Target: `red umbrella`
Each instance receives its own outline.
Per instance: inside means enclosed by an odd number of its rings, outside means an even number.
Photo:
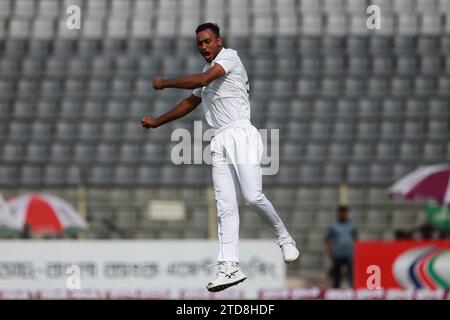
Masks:
[[[412,172],[404,177],[389,188],[389,193],[392,198],[400,198],[408,200],[431,200],[440,204],[448,206],[450,205],[450,165],[446,164],[442,164],[440,165],[433,165],[421,167]]]
[[[87,225],[85,221],[77,211],[66,201],[54,196],[47,194],[41,194],[32,193],[8,200],[9,216],[9,226],[15,229],[21,230],[27,225],[32,232],[43,233],[60,234],[70,228],[81,229],[86,229]]]

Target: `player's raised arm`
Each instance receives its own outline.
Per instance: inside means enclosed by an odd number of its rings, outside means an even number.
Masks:
[[[192,95],[189,97],[184,99],[169,111],[165,113],[158,118],[154,118],[149,116],[144,116],[141,121],[142,126],[145,128],[156,128],[164,124],[174,120],[182,117],[186,115],[196,108],[202,101],[202,98]]]
[[[192,89],[194,89],[206,86],[213,81],[224,75],[225,75],[225,71],[220,64],[215,64],[215,65],[203,73],[172,79],[163,79],[162,77],[158,76],[153,79],[153,88],[157,90],[161,90],[167,88]]]

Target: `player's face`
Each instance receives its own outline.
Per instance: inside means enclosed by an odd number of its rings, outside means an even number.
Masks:
[[[212,30],[207,29],[197,33],[197,46],[200,53],[208,63],[215,59],[220,50],[222,46],[222,42],[221,38],[216,36]]]

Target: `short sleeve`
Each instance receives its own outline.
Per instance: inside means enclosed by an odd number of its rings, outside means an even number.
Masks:
[[[199,97],[201,98],[202,90],[202,88],[197,88],[193,90],[192,93],[194,96]]]
[[[232,54],[225,54],[215,60],[214,63],[216,64],[220,64],[223,68],[226,74],[230,73],[234,69],[238,66],[238,58],[236,55]]]

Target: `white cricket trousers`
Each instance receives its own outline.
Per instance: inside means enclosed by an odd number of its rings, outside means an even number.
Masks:
[[[278,240],[282,240],[291,236],[271,203],[262,192],[262,170],[260,165],[263,152],[262,140],[258,130],[247,120],[239,120],[217,130],[215,135],[211,141],[212,169],[212,178],[217,206],[218,222],[218,235],[220,247],[218,257],[219,262],[228,261],[239,262],[239,220],[238,203],[241,195],[246,204],[252,207],[275,234]]]

